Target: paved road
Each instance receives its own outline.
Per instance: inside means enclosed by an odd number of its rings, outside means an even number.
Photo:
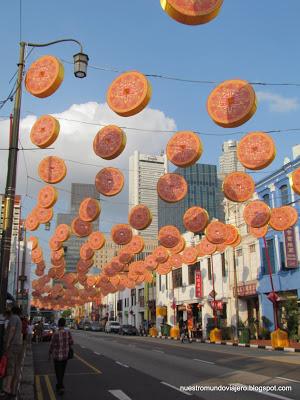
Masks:
[[[95,398],[129,400],[136,400],[185,399],[188,394],[190,399],[225,400],[255,399],[264,400],[269,397],[285,400],[300,398],[300,354],[279,352],[264,350],[196,343],[188,344],[172,341],[141,337],[127,337],[80,331],[72,331],[76,344],[75,352],[78,358],[69,362],[68,374],[66,378],[67,391],[64,398],[73,400]],[[51,365],[46,359],[47,344],[43,345],[34,345],[34,349],[37,380],[41,382],[41,389],[43,396],[37,400],[53,400],[56,396],[49,397],[49,385],[54,388],[54,378]],[[244,392],[231,392],[202,391],[192,394],[182,393],[178,390],[180,386],[200,385],[205,386],[216,386],[233,384],[237,391],[242,385],[271,386],[291,386],[292,391],[271,391],[267,393],[262,393],[250,391]]]

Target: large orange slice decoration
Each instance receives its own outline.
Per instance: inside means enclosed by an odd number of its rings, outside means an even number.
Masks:
[[[159,263],[163,263],[167,261],[169,257],[169,253],[167,249],[166,248],[162,246],[158,246],[152,253],[152,254],[154,257],[156,262]]]
[[[156,270],[156,272],[160,275],[167,275],[170,271],[171,273],[172,267],[172,266],[168,259],[166,262],[162,263],[159,264]]]
[[[160,229],[158,235],[159,244],[165,247],[170,248],[177,246],[179,244],[181,237],[180,230],[179,232],[178,228],[172,225],[168,225],[161,228]]]
[[[259,228],[250,227],[249,230],[251,235],[257,238],[261,238],[265,236],[267,234],[268,230],[268,225],[266,225]]]
[[[209,220],[209,216],[207,211],[203,208],[196,206],[189,208],[185,213],[183,217],[183,223],[188,232],[189,231],[194,232],[194,233],[203,232],[207,225]]]
[[[226,224],[226,231],[227,231],[226,235],[227,235],[226,239],[224,243],[227,245],[231,245],[233,243],[237,240],[239,234],[238,230],[235,226],[230,224]]]
[[[300,167],[292,172],[291,179],[291,186],[294,191],[298,194],[300,195]]]
[[[64,256],[64,250],[65,249],[61,248],[60,249],[56,251],[52,251],[51,254],[51,261],[60,261]]]
[[[172,266],[172,268],[176,269],[181,267],[183,263],[183,259],[182,255],[178,254],[173,254],[169,257],[169,261]]]
[[[218,85],[210,94],[207,101],[207,109],[208,113],[215,123],[226,128],[238,127],[250,119],[256,110],[256,95],[251,85],[246,81],[237,79],[235,80],[227,80]]]
[[[282,206],[284,207],[275,208],[271,209],[271,216],[269,222],[270,227],[278,231],[284,231],[291,227],[291,226],[297,222],[294,217],[294,211],[293,207],[289,206]]]
[[[85,243],[81,245],[80,250],[80,255],[81,259],[85,260],[89,260],[89,259],[93,258],[94,254],[94,250],[90,247],[89,243]]]
[[[194,264],[197,260],[198,254],[196,247],[186,247],[182,253],[182,262],[188,265]]]
[[[54,156],[49,156],[47,157],[46,157],[39,163],[38,170],[39,177],[45,182],[47,183],[54,184],[61,182],[65,177],[67,172],[67,169],[65,163],[61,158]]]
[[[80,219],[87,222],[91,222],[96,220],[99,216],[101,210],[99,201],[95,199],[91,198],[85,198],[81,203],[79,209],[79,215]]]
[[[78,273],[82,273],[81,274],[85,273],[92,267],[93,263],[93,259],[86,260],[80,259],[77,263],[76,270],[77,268]]]
[[[153,271],[157,268],[158,264],[157,260],[156,262],[156,257],[151,254],[147,256],[144,261],[145,262],[145,266],[147,270]]]
[[[268,205],[264,202],[260,200],[254,200],[247,204],[244,209],[243,213],[243,217],[247,225],[248,225],[255,228],[259,228],[267,224],[269,221],[271,214],[271,210]]]
[[[37,259],[39,259],[43,256],[43,252],[41,248],[42,247],[37,246],[39,247],[36,247],[36,248],[32,250],[31,255],[33,261]]]
[[[205,237],[197,244],[196,248],[198,252],[199,257],[201,257],[205,255],[212,255],[217,249],[217,248],[216,244],[214,244],[208,241],[209,240]]]
[[[219,221],[211,221],[206,228],[205,233],[206,236],[208,240],[209,241],[214,244],[220,244],[225,242],[227,238],[227,229],[225,224]]]
[[[38,206],[41,207],[45,208],[49,208],[53,207],[57,200],[58,194],[57,195],[57,190],[52,186],[48,185],[40,189],[40,190],[38,194]]]
[[[151,223],[152,221],[152,216],[149,208],[145,205],[140,204],[135,206],[131,209],[129,214],[128,221],[132,228],[136,229],[137,230],[143,230],[147,228]]]
[[[168,250],[172,253],[170,254],[177,254],[183,251],[186,245],[186,243],[185,239],[181,236],[179,243],[174,247],[173,247]]]
[[[127,244],[131,241],[132,237],[132,231],[130,226],[126,224],[117,224],[112,227],[111,231],[111,235],[112,239],[115,243],[119,245],[123,245]]]
[[[27,72],[25,78],[25,86],[28,92],[37,97],[42,98],[48,97],[54,93],[62,83],[64,76],[64,68],[62,63],[55,57],[49,55],[45,55],[32,63]]]
[[[176,133],[172,137],[168,142],[166,150],[167,158],[175,165],[179,167],[187,167],[192,165],[201,157],[203,149],[202,144],[198,135],[191,131],[180,131]]]
[[[183,199],[187,194],[188,186],[186,181],[183,176],[173,173],[166,173],[160,177],[157,183],[157,191],[160,198],[165,201],[170,203],[174,203],[179,201]]]
[[[236,240],[232,243],[229,245],[234,248],[236,247],[241,243],[242,239],[241,235],[239,233],[238,236]]]
[[[99,171],[95,179],[95,185],[98,192],[106,196],[112,196],[116,195],[122,191],[124,184],[124,177],[122,173],[119,169],[111,167],[107,167]]]
[[[259,170],[265,168],[272,163],[276,155],[276,148],[273,140],[270,136],[263,132],[250,132],[242,138],[238,144],[237,151],[237,156],[242,165],[247,168],[253,170]]]
[[[91,222],[84,221],[78,217],[74,218],[71,225],[72,232],[77,236],[80,237],[84,237],[89,236],[92,232],[92,226]]]
[[[55,236],[58,241],[63,242],[68,240],[70,236],[71,230],[70,232],[70,227],[66,224],[60,224],[56,227],[55,232]]]
[[[123,130],[117,126],[113,125],[109,125],[102,128],[96,135],[93,142],[93,148],[96,155],[104,159],[109,160],[113,159],[117,157],[121,154],[124,149],[126,145],[126,136]]]
[[[31,212],[31,213],[27,215],[25,222],[25,226],[27,230],[34,231],[34,230],[38,229],[39,225],[39,221],[35,213],[36,212]]]
[[[105,244],[106,240],[104,234],[100,232],[93,232],[89,235],[88,242],[90,246],[93,250],[100,250]]]
[[[135,115],[144,109],[147,105],[151,97],[151,86],[148,80],[142,73],[135,71],[130,71],[122,74],[114,80],[108,89],[106,98],[109,106],[114,112],[124,117]]]
[[[51,221],[53,217],[53,208],[47,208],[39,207],[35,207],[34,211],[38,219],[40,224],[45,224]]]
[[[29,237],[28,241],[31,242],[32,250],[33,250],[38,247],[38,238],[34,236],[30,236],[32,237]]]
[[[203,24],[208,22],[215,18],[218,14],[222,5],[223,0],[160,0],[161,6],[166,13],[172,18],[177,21],[184,24],[190,25],[194,25]]]
[[[118,273],[124,270],[125,265],[124,264],[120,262],[118,257],[113,257],[110,263],[112,269],[117,273]]]
[[[143,250],[145,245],[144,241],[142,237],[137,235],[134,235],[131,240],[126,246],[126,250],[127,249],[129,253],[136,254],[141,253]]]
[[[217,244],[217,248],[216,251],[220,253],[223,253],[227,247],[228,246],[225,242],[221,244]]]
[[[282,208],[283,208],[288,212],[290,221],[290,226],[292,226],[296,224],[298,220],[298,214],[297,209],[292,206],[288,205],[286,206],[282,206]]]
[[[129,250],[125,248],[123,249],[121,249],[118,254],[118,259],[120,263],[127,264],[131,262],[133,258],[133,254],[129,252]]]
[[[246,173],[240,172],[234,172],[227,175],[224,179],[222,189],[226,198],[234,202],[245,202],[251,198],[255,190],[255,185],[254,181],[252,177]]]
[[[37,119],[37,120],[34,124],[31,130],[30,134],[30,138],[33,144],[41,148],[46,148],[55,142],[58,136],[60,129],[60,125],[57,119],[50,115],[44,115]]]

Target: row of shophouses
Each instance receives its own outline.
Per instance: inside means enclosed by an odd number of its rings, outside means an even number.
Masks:
[[[157,275],[153,284],[143,284],[134,289],[107,295],[100,309],[100,319],[105,317],[118,321],[122,324],[133,324],[139,329],[150,324],[160,330],[162,322],[172,326],[186,320],[190,327],[198,330],[203,338],[207,337],[214,323],[213,314],[213,306],[216,310],[219,328],[230,328],[236,326],[238,314],[240,323],[250,328],[252,337],[258,337],[263,329],[272,331],[274,327],[273,305],[267,296],[271,291],[270,276],[264,249],[266,242],[270,256],[274,288],[279,297],[278,306],[278,316],[281,327],[289,330],[292,335],[300,335],[300,255],[299,222],[293,227],[284,232],[279,232],[269,229],[265,242],[252,236],[243,219],[243,205],[224,200],[225,216],[226,222],[236,225],[242,237],[242,243],[234,249],[229,247],[223,252],[199,259],[194,265],[184,265],[166,275]],[[300,196],[294,193],[290,185],[290,176],[293,170],[300,167],[300,157],[292,161],[286,160],[281,168],[263,179],[257,182],[255,198],[263,199],[271,208],[290,204],[300,212]],[[188,232],[184,236],[188,246],[195,246],[201,238]],[[236,302],[236,290],[238,299]]]

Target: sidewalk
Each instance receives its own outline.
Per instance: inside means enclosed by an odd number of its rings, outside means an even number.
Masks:
[[[32,400],[35,398],[34,391],[34,372],[33,355],[31,346],[27,345],[25,355],[23,361],[23,365],[21,369],[20,381],[18,393],[17,400]]]

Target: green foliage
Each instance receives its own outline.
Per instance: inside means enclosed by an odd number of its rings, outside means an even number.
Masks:
[[[70,317],[72,313],[72,312],[69,308],[68,310],[64,310],[61,314],[61,317],[66,318],[70,318]]]

